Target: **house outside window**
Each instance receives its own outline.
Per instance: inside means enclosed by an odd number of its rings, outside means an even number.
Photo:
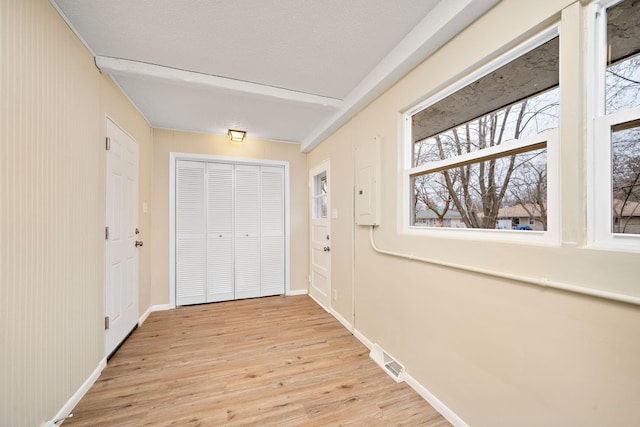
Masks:
[[[597,72],[594,77],[596,90],[593,109],[595,118],[592,145],[593,153],[592,210],[592,244],[619,249],[640,249],[640,25],[640,2],[630,0],[613,2],[599,2],[596,6],[595,59]]]
[[[486,230],[517,230],[521,217],[524,225],[532,218],[537,219],[542,233],[548,230],[549,205],[548,201],[549,175],[556,176],[557,158],[549,163],[549,156],[555,156],[558,140],[560,94],[559,81],[559,37],[556,29],[552,29],[525,44],[469,77],[422,103],[405,114],[407,149],[411,153],[404,178],[409,181],[410,213],[409,226],[415,229],[427,227]],[[509,216],[505,210],[519,208],[522,212],[515,216]]]

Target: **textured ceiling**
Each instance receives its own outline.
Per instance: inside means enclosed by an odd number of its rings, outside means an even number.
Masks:
[[[310,128],[311,129],[328,114],[332,113],[334,109],[317,105],[306,106],[302,109],[299,104],[255,95],[239,95],[232,92],[211,88],[201,88],[134,78],[119,76],[117,82],[131,99],[135,99],[137,107],[152,119],[152,126],[159,128],[191,131],[217,134],[226,133],[226,129],[247,129],[249,136],[282,141],[302,141]],[[175,100],[180,100],[178,108],[167,108],[167,104],[176,107]],[[224,125],[217,127],[217,122]],[[247,114],[253,111],[257,113]]]
[[[50,0],[95,56],[102,71],[110,74],[153,127],[223,134],[228,127],[247,129],[249,137],[302,142],[314,132],[319,135],[318,127],[329,127],[354,109],[344,107],[342,103],[355,104],[354,92],[370,93],[371,89],[360,87],[380,64],[406,42],[419,26],[430,19],[449,39],[498,0],[130,0]],[[223,78],[195,85],[189,83],[200,76]],[[434,41],[431,51],[447,40],[428,34]],[[398,63],[377,72],[382,76],[396,70]],[[414,49],[421,47],[429,40],[413,41]],[[310,102],[304,98],[305,94],[317,95],[317,99]]]
[[[286,0],[270,1],[248,0],[191,0],[187,1],[163,0],[132,1],[128,0],[56,0],[96,55],[128,59],[241,80],[342,99],[370,69],[386,55],[436,4],[437,0]]]

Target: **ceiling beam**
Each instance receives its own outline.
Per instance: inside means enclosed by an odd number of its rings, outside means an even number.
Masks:
[[[301,152],[309,152],[332,134],[375,99],[383,93],[438,49],[500,1],[501,0],[467,0],[454,2],[446,0],[441,0],[435,8],[417,24],[410,33],[386,56],[374,68],[345,98],[342,107],[334,114],[324,121],[305,138],[301,145]]]
[[[102,73],[106,74],[160,81],[164,83],[170,83],[217,90],[227,91],[270,98],[293,103],[311,104],[338,109],[343,106],[342,100],[250,82],[189,71],[142,62],[102,56],[95,56],[96,65]]]

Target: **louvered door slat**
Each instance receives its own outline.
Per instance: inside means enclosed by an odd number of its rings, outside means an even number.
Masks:
[[[261,240],[261,296],[279,295],[284,294],[285,275],[284,272],[284,237],[263,237]]]
[[[205,210],[204,197],[204,163],[187,161],[179,161],[177,166],[177,183],[176,187],[177,191],[177,207],[176,212],[177,216],[176,227],[177,234],[203,234],[205,230],[204,214]]]
[[[244,235],[257,236],[259,228],[260,202],[260,166],[236,165],[235,208],[235,231],[236,235]]]
[[[205,241],[205,203],[204,192],[205,164],[201,162],[183,161],[178,161],[176,177],[176,232],[177,236],[176,289],[176,304],[181,305],[200,303],[206,302],[206,282],[205,259],[206,252]]]
[[[178,305],[196,304],[205,302],[205,250],[204,239],[201,237],[183,237],[178,239],[177,255],[178,259],[177,277],[177,291],[176,300]]]
[[[261,170],[261,236],[284,236],[284,172],[282,167],[267,167],[263,166]]]
[[[208,236],[207,259],[207,302],[215,302],[220,301],[233,300],[235,296],[234,289],[234,255],[232,235],[214,235]]]
[[[284,294],[285,288],[284,232],[284,169],[280,167],[261,166],[261,237],[260,243],[261,273],[261,296]]]
[[[260,265],[258,239],[255,237],[237,237],[235,243],[235,293],[236,299],[260,297]]]
[[[233,174],[234,168],[232,164],[218,163],[209,163],[207,166],[207,230],[209,234],[218,234],[233,233]]]
[[[233,180],[234,168],[233,164],[221,163],[208,163],[207,169],[207,302],[233,300],[235,296],[234,289],[234,280],[233,219]]]
[[[236,165],[235,170],[235,268],[235,284],[236,298],[247,298],[260,296],[259,220],[260,212],[260,167],[251,165]]]

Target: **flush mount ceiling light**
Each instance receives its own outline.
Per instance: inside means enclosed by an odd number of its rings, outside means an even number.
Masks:
[[[228,129],[228,137],[229,135],[231,141],[236,142],[242,143],[245,137],[246,133],[246,131]]]

